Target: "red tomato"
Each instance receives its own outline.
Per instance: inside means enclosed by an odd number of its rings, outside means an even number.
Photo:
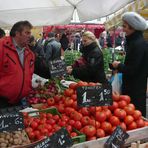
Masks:
[[[134,119],[131,115],[127,115],[124,120],[125,124],[127,125],[131,124],[134,120]]]
[[[114,101],[113,100],[113,105],[108,107],[111,111],[113,111],[118,108],[118,103]]]
[[[74,101],[72,106],[76,111],[78,109],[77,102],[78,101]]]
[[[62,127],[63,127],[67,124],[66,123],[65,121],[59,121],[58,124],[59,125]]]
[[[111,116],[109,119],[109,122],[114,126],[116,126],[120,124],[120,122],[119,118],[115,116]]]
[[[94,107],[90,107],[89,110],[92,115],[94,115],[96,111],[96,108]]]
[[[138,110],[135,110],[133,114],[134,119],[136,120],[142,117],[142,113]]]
[[[76,121],[74,127],[78,130],[80,130],[82,127],[82,125],[80,121]]]
[[[145,126],[148,126],[148,121],[143,122],[145,123]]]
[[[72,131],[72,126],[71,125],[67,125],[66,128],[69,133],[73,132]]]
[[[97,136],[99,138],[105,137],[105,133],[104,130],[99,128],[100,129],[97,129],[96,137]]]
[[[118,102],[118,107],[123,109],[126,105],[127,107],[127,102],[123,100],[122,100]]]
[[[72,96],[72,95],[74,92],[74,90],[70,88],[69,88],[64,91],[64,95],[68,97]]]
[[[125,110],[121,109],[117,108],[119,109],[117,109],[114,111],[114,115],[118,117],[120,119],[124,119],[126,117],[126,113]]]
[[[60,118],[59,115],[54,115],[53,118],[56,122],[58,122]]]
[[[104,109],[108,109],[104,107],[106,106],[103,107],[98,106],[100,107],[96,107],[96,113],[98,111],[102,111],[102,108]]]
[[[73,132],[69,135],[72,137],[75,137],[79,135],[75,132]]]
[[[119,93],[115,92],[114,93],[113,91],[112,96],[113,101],[119,101],[120,100],[120,96]]]
[[[69,119],[69,123],[72,127],[73,125],[74,127],[75,121],[71,119],[70,121]]]
[[[63,114],[61,119],[66,122],[68,122],[69,121],[69,117]]]
[[[61,99],[59,95],[55,95],[54,98],[55,102],[59,102]]]
[[[106,114],[103,112],[96,112],[96,120],[100,122],[104,122],[106,119]]]
[[[106,122],[102,122],[101,125],[101,127],[104,131],[108,133],[111,132],[112,128],[112,127],[111,123],[104,121]]]
[[[84,86],[88,86],[88,83],[86,82],[80,81],[77,83],[77,87],[78,87],[81,86],[79,87]]]
[[[88,86],[96,86],[96,83],[92,82],[90,82],[89,81]]]
[[[123,109],[126,111],[127,115],[133,115],[134,111],[134,109],[132,107],[128,106],[127,106]]]
[[[145,125],[145,123],[143,119],[140,119],[136,120],[136,121],[138,129],[139,128],[146,126]]]
[[[28,128],[25,128],[25,131],[28,133],[32,132],[34,130],[30,127],[26,127]]]
[[[72,94],[71,99],[75,101],[77,100],[77,95],[76,94]]]
[[[32,122],[31,122],[30,126],[34,129],[36,129],[38,127],[38,123],[34,121]]]
[[[69,86],[69,88],[75,90],[77,87],[77,83],[71,83]]]
[[[131,100],[131,98],[129,96],[125,95],[120,95],[120,100],[123,100],[127,102],[127,104],[129,104]]]
[[[84,106],[81,110],[82,115],[87,116],[89,116],[90,115],[89,108],[85,107]]]
[[[35,138],[39,139],[37,138],[40,137],[41,134],[39,130],[35,130],[34,132]]]
[[[87,137],[88,142],[89,141],[98,139],[95,137],[97,136],[92,136],[94,137]]]
[[[123,122],[122,123],[121,121],[120,126],[124,131],[126,131],[126,124]]]
[[[84,116],[84,118],[83,116],[81,120],[82,126],[89,125],[90,121],[90,118],[88,116]]]
[[[68,98],[66,98],[64,102],[64,105],[68,107],[71,107],[72,106],[74,101],[72,99]]]
[[[61,113],[65,113],[65,109],[64,104],[59,104],[58,109],[59,112]]]
[[[127,105],[133,108],[134,111],[135,109],[135,105],[131,103]]]
[[[34,132],[29,132],[28,135],[31,140],[32,140],[36,137],[35,136]]]
[[[137,126],[136,122],[133,121],[133,122],[128,125],[128,130],[132,130],[137,128]]]
[[[66,115],[69,116],[71,113],[72,112],[75,110],[71,107],[66,107],[65,110]]]
[[[55,104],[55,100],[52,98],[48,98],[47,101],[48,106],[53,106]]]
[[[106,115],[106,117],[107,119],[111,117],[112,115],[111,111],[108,109],[104,109],[103,111]]]
[[[86,125],[88,126],[85,126],[83,130],[85,132],[83,133],[87,135],[85,136],[92,137],[96,134],[96,128],[95,127],[91,125]]]

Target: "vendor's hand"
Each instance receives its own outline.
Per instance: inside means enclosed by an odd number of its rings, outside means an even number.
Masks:
[[[112,64],[114,68],[117,68],[120,63],[119,61],[114,61]]]

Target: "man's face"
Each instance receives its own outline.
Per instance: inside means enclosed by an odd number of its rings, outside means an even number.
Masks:
[[[24,27],[22,31],[23,32],[17,32],[16,34],[17,40],[18,38],[18,43],[17,43],[19,46],[24,47],[29,44],[29,42],[31,35],[31,29],[28,27]]]
[[[132,34],[135,30],[128,25],[128,23],[124,22],[123,23],[123,32],[127,33],[126,34],[126,36],[128,36]]]

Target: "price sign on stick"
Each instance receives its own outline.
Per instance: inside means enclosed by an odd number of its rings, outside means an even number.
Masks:
[[[49,66],[50,74],[52,78],[55,77],[62,76],[66,74],[66,66],[65,61],[64,61],[61,59],[57,59],[49,62]]]
[[[121,148],[124,144],[126,140],[129,136],[124,130],[123,132],[123,129],[119,126],[117,126],[117,127],[110,137],[108,139],[105,144],[105,148]]]
[[[112,99],[110,95],[112,92],[112,90],[108,88],[101,86],[103,85],[100,85],[96,86],[86,86],[78,87],[77,90],[77,102],[78,106],[82,107],[97,106],[112,105]]]
[[[10,132],[20,130],[24,129],[23,118],[23,117],[22,113],[16,113],[10,114],[10,113],[8,114],[1,114],[0,117],[0,132],[7,131],[12,131]]]
[[[52,138],[53,140],[54,145],[53,143],[54,147],[55,148],[67,148],[72,146],[73,144],[71,137],[70,138],[68,131],[64,128],[62,128],[54,134]]]

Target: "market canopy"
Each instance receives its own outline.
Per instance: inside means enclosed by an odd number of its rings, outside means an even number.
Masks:
[[[89,20],[97,19],[101,17],[106,16],[118,10],[134,0],[0,0],[0,27],[4,27],[11,26],[16,22],[22,20],[27,20],[31,22],[34,26],[43,26],[48,25],[65,24],[69,24],[72,19],[74,11],[76,10],[78,14],[80,22],[91,21]]]
[[[125,7],[119,10],[118,12],[114,13],[113,17],[111,18],[105,22],[105,28],[108,29],[109,29],[113,27],[118,26],[120,24],[121,24],[122,21],[121,20],[122,15],[124,12],[131,11],[137,12],[143,16],[144,18],[148,20],[148,0],[137,0],[129,4]]]

